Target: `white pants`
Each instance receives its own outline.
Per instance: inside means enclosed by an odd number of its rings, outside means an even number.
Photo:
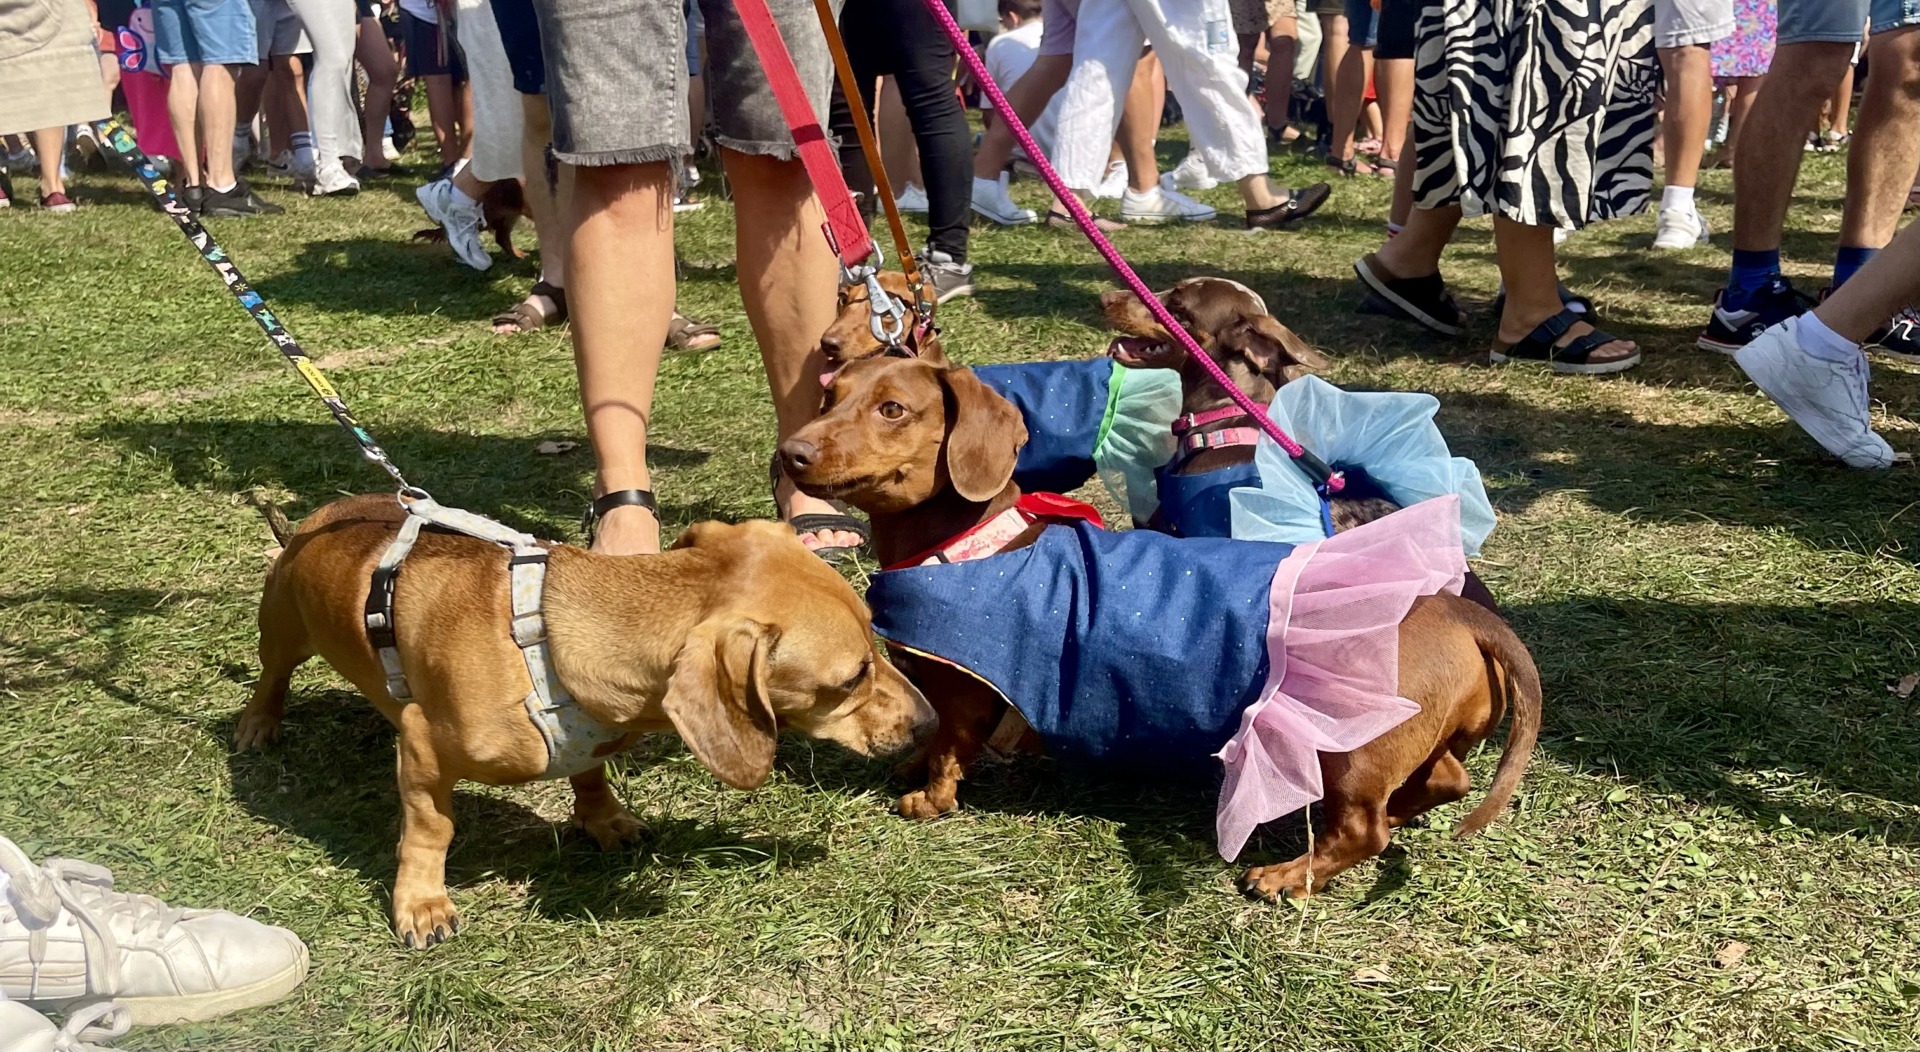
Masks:
[[[307,90],[317,169],[323,171],[340,166],[340,156],[360,153],[361,131],[352,96],[352,74],[357,24],[353,0],[285,0],[300,21],[312,49]]]
[[[1060,97],[1055,164],[1067,185],[1075,190],[1093,190],[1103,176],[1125,98],[1144,44],[1152,44],[1185,117],[1192,143],[1215,177],[1229,181],[1269,171],[1262,120],[1247,97],[1248,79],[1238,66],[1238,49],[1226,0],[1081,0],[1074,46],[1073,69]]]
[[[521,97],[514,89],[511,69],[488,0],[457,0],[454,36],[465,59],[474,114],[470,166],[474,177],[484,182],[524,178],[521,149],[524,117]]]

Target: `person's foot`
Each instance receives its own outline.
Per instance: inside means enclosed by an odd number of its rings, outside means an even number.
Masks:
[[[775,492],[776,509],[785,508],[777,512],[781,520],[787,522],[809,515],[837,516],[845,513],[826,500],[811,497],[799,492],[783,474],[779,477]],[[823,529],[797,535],[804,546],[810,551],[832,548],[839,549],[858,548],[867,540],[858,533],[846,530]]]
[[[200,1021],[280,1000],[302,983],[308,971],[308,950],[294,934],[226,911],[174,908],[152,897],[116,891],[111,873],[102,867],[70,859],[54,859],[38,867],[13,843],[0,836],[0,867],[10,882],[0,901],[0,993],[31,1006],[64,1009],[112,1000],[124,1006],[132,1022],[145,1025]]]
[[[1761,332],[1734,353],[1735,361],[1748,377],[1795,422],[1825,449],[1852,467],[1863,468],[1888,468],[1896,459],[1890,445],[1871,428],[1868,392],[1869,369],[1864,354],[1844,363],[1813,356],[1801,348],[1797,334],[1799,318],[1789,318]]]
[[[1182,222],[1204,222],[1213,220],[1218,214],[1215,209],[1178,192],[1156,186],[1146,191],[1126,190],[1121,199],[1121,217],[1126,222],[1148,224]]]
[[[1920,310],[1910,307],[1901,310],[1889,323],[1869,336],[1863,347],[1866,351],[1909,364],[1920,365]]]
[[[77,210],[77,204],[63,192],[54,192],[41,195],[39,202],[41,208],[46,211],[61,214],[71,213]]]
[[[1160,187],[1170,190],[1206,190],[1218,187],[1218,180],[1213,177],[1204,160],[1196,151],[1190,150],[1184,159],[1172,170],[1160,176]]]
[[[315,197],[330,196],[348,197],[357,194],[360,188],[359,182],[345,171],[344,167],[336,165],[317,172],[309,188],[310,195]]]
[[[198,212],[204,216],[227,217],[240,217],[281,214],[285,211],[281,206],[265,201],[242,179],[237,179],[234,187],[224,191],[207,186],[201,186],[202,198]]]
[[[1300,188],[1282,190],[1283,197],[1276,205],[1260,209],[1249,209],[1244,217],[1247,230],[1275,230],[1284,228],[1315,213],[1329,199],[1331,186],[1322,182]]]
[[[534,331],[559,325],[567,319],[567,308],[564,288],[541,279],[535,283],[524,299],[492,319],[492,327],[495,334],[507,335]]]
[[[1034,223],[1038,217],[1034,211],[1020,207],[1012,201],[1007,188],[1007,177],[1003,172],[998,179],[973,178],[970,207],[978,214],[999,225],[1014,226]]]
[[[1766,287],[1753,294],[1743,309],[1731,310],[1724,307],[1725,289],[1716,294],[1715,304],[1707,326],[1696,342],[1700,348],[1731,355],[1773,326],[1803,313],[1814,305],[1811,298],[1795,289],[1787,279],[1777,276]]]
[[[1651,246],[1657,250],[1681,250],[1709,244],[1710,232],[1705,218],[1695,208],[1674,208],[1661,209],[1658,217],[1656,233]]]
[[[591,552],[604,555],[636,555],[657,554],[661,551],[659,519],[651,509],[638,505],[625,505],[605,511],[595,520]]]
[[[1576,375],[1604,375],[1625,371],[1641,364],[1642,355],[1635,341],[1615,337],[1587,320],[1592,315],[1568,310],[1564,304],[1557,313],[1533,323],[1503,314],[1490,360],[1495,364],[1515,363],[1547,366],[1557,373]]]
[[[110,1001],[85,1007],[68,1014],[62,1025],[57,1027],[50,1019],[23,1004],[0,997],[0,1052],[105,1052],[104,1046],[92,1042],[112,1040],[124,1035],[133,1025],[125,1009]]]
[[[972,267],[971,263],[957,262],[949,253],[929,247],[925,250],[921,262],[926,279],[932,286],[936,295],[936,303],[943,304],[952,299],[973,294],[974,288],[971,282]]]
[[[485,217],[480,203],[459,193],[450,179],[442,179],[424,185],[416,190],[416,199],[431,220],[443,228],[449,245],[462,263],[478,271],[487,271],[493,260],[480,242],[480,229]]]
[[[1375,254],[1371,253],[1354,263],[1354,271],[1368,293],[1359,312],[1410,320],[1437,334],[1450,337],[1458,335],[1468,319],[1448,290],[1445,282],[1438,272],[1421,277],[1405,278],[1395,276]]]
[[[929,211],[929,200],[924,188],[908,183],[896,198],[895,203],[897,210],[902,213],[921,214]]]
[[[198,185],[188,185],[179,188],[177,194],[182,205],[193,215],[198,217],[204,204],[205,193],[204,188]]]

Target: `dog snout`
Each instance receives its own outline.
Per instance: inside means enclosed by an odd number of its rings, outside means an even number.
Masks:
[[[791,477],[806,473],[819,463],[821,451],[815,443],[799,438],[789,438],[778,447],[783,467]]]
[[[839,364],[843,361],[844,347],[842,339],[834,333],[830,331],[820,337],[819,348],[830,364]]]
[[[1130,290],[1110,290],[1101,294],[1100,303],[1103,309],[1111,309],[1122,305],[1133,299],[1133,294]]]

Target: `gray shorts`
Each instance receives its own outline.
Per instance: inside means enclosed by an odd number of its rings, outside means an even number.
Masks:
[[[1072,56],[1077,28],[1077,14],[1081,0],[1043,0],[1043,22],[1042,37],[1036,53],[1040,56]]]
[[[552,116],[554,158],[582,167],[673,161],[691,152],[686,107],[688,26],[683,0],[535,0],[547,72],[546,85]],[[744,153],[790,159],[796,155],[793,139],[731,0],[698,0],[705,22],[707,96],[719,145]],[[767,0],[818,120],[825,127],[832,80],[831,60],[811,0]]]
[[[1655,0],[1655,48],[1666,49],[1709,44],[1732,35],[1735,26],[1732,0]]]
[[[1871,20],[1871,33],[1877,33],[1920,24],[1920,0],[1778,0],[1777,41],[1780,45],[1808,42],[1856,43],[1861,40],[1863,27]]]
[[[286,0],[251,0],[257,36],[259,60],[264,64],[270,56],[281,56],[310,53],[313,49],[305,34],[303,23],[292,10]]]

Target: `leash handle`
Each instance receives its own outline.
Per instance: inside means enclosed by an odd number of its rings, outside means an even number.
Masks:
[[[326,406],[332,416],[360,448],[364,456],[386,472],[404,493],[425,493],[410,485],[389,457],[357,420],[333,387],[217,243],[180,200],[170,185],[136,143],[125,125],[115,117],[92,124],[98,138],[109,145],[140,180],[159,207],[171,219],[232,294]]]
[[[844,269],[851,270],[869,259],[875,247],[818,120],[766,0],[735,0],[735,6],[793,138],[797,151],[826,213],[828,235]]]
[[[885,214],[901,267],[915,296],[915,311],[922,326],[930,322],[935,308],[934,300],[923,292],[924,280],[913,252],[882,159],[881,153],[840,31],[828,0],[814,0],[816,14],[832,57],[841,91],[848,104],[857,137],[871,173]]]
[[[1056,197],[1065,204],[1076,224],[1119,277],[1190,356],[1225,390],[1232,400],[1305,471],[1330,495],[1340,493],[1345,480],[1283,431],[1259,404],[1241,391],[1177,321],[1100,232],[1079,197],[1066,186],[988,72],[982,59],[968,46],[965,34],[941,0],[923,0],[926,8],[941,27],[981,87],[992,100],[1000,119],[1004,119],[1018,142]]]

